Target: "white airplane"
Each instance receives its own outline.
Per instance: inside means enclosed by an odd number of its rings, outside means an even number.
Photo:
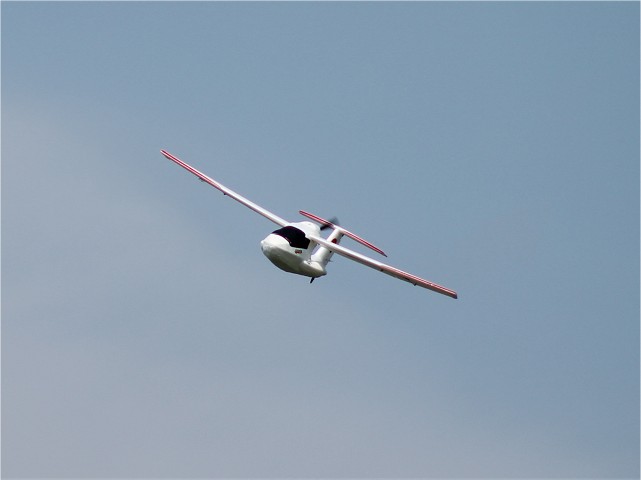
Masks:
[[[335,253],[374,269],[410,283],[456,299],[458,294],[454,291],[368,257],[339,245],[341,238],[347,236],[382,255],[387,256],[382,250],[354,234],[330,221],[301,210],[299,213],[321,225],[320,227],[314,223],[308,221],[298,222],[289,222],[245,198],[197,170],[165,150],[161,150],[161,154],[196,176],[201,180],[219,190],[225,195],[230,197],[270,220],[280,227],[261,241],[261,248],[265,256],[277,267],[287,272],[310,277],[312,282],[317,278],[327,274],[326,267],[332,256]],[[321,237],[321,231],[329,228],[333,230],[327,238]]]

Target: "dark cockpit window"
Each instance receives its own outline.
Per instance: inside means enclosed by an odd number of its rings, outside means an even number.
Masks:
[[[273,234],[278,235],[286,239],[289,243],[291,247],[296,248],[301,248],[306,249],[309,247],[310,241],[305,235],[303,231],[299,229],[292,226],[286,226],[282,228],[274,231]]]

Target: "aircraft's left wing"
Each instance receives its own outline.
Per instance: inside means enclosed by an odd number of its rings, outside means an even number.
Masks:
[[[239,194],[212,179],[173,155],[162,149],[161,153],[168,159],[174,162],[199,178],[206,183],[219,190],[225,195],[230,197],[254,211],[260,214],[275,223],[281,226],[286,226],[289,222],[245,198]]]
[[[458,297],[456,292],[442,286],[416,276],[368,257],[339,245],[326,240],[325,238],[308,235],[306,236],[313,241],[335,253],[355,261],[369,267],[413,284],[456,299]]]

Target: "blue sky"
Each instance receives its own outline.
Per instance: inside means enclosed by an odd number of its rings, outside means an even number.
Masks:
[[[639,478],[639,3],[519,3],[2,3],[2,477],[204,477]],[[275,226],[208,187],[158,154],[162,147],[279,215],[297,222],[299,208],[331,218],[387,251],[389,263],[460,292],[457,301],[409,285],[338,257],[328,276],[314,282],[276,270],[261,254],[258,242]]]

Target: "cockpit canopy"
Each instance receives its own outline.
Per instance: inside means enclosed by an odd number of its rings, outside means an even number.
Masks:
[[[286,226],[271,233],[281,236],[287,240],[291,247],[298,248],[307,249],[310,244],[310,240],[306,237],[304,232],[296,227],[290,226]]]

